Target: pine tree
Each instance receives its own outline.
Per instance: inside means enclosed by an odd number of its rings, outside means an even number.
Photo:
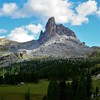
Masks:
[[[47,100],[59,100],[59,86],[56,80],[51,80],[53,81],[50,81],[48,88],[47,96]]]
[[[86,90],[87,88],[87,97],[90,98],[92,93],[92,82],[91,75],[88,73],[86,77],[86,81],[87,85]]]
[[[97,85],[96,90],[96,96],[97,96],[99,91],[99,87]]]
[[[66,100],[73,100],[73,95],[71,85],[72,84],[68,82],[66,86]]]
[[[66,100],[66,84],[65,80],[62,80],[62,82],[61,80],[59,84],[60,88],[60,100]]]
[[[78,83],[77,92],[75,98],[75,100],[88,100],[87,93],[86,79],[85,75],[81,75],[79,80]]]
[[[43,98],[43,100],[47,100],[45,95]]]
[[[26,92],[25,96],[25,100],[30,100],[30,92],[28,88],[28,92]]]
[[[73,98],[75,98],[77,90],[78,84],[78,79],[76,78],[74,78],[71,85]]]

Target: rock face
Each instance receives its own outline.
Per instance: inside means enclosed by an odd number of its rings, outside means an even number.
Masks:
[[[61,24],[59,25],[57,25],[57,33],[60,35],[64,34],[68,36],[73,36],[71,37],[77,38],[74,32],[68,28],[67,28]]]
[[[8,40],[4,38],[0,38],[0,57],[7,55],[8,55],[11,47],[14,46],[14,47],[20,43],[16,42],[13,41],[9,40]]]
[[[54,36],[56,33],[56,29],[57,31],[56,26],[56,25],[54,17],[51,17],[48,21],[46,25],[46,33],[51,34],[49,35]]]
[[[54,17],[53,17],[49,18],[49,19],[46,25],[45,30],[43,33],[42,30],[40,36],[39,40],[42,42],[48,41],[48,40],[57,35],[62,35],[71,36],[75,38],[77,38],[74,32],[68,28],[67,28],[61,24],[60,25],[56,25]]]
[[[42,30],[40,36],[39,40],[40,46],[32,51],[31,54],[32,55],[36,57],[39,56],[44,57],[42,56],[46,57],[45,56],[49,57],[50,55],[50,57],[63,58],[81,58],[86,57],[87,53],[88,55],[90,51],[91,53],[91,49],[82,42],[79,41],[76,36],[74,32],[68,28],[64,26],[61,24],[56,24],[55,21],[54,17],[53,17],[49,18],[49,19],[46,25],[45,30],[43,33]]]
[[[40,36],[39,40],[42,42],[44,42],[48,40],[54,36],[56,35],[57,28],[56,25],[54,17],[51,17],[48,21],[45,28],[45,32],[42,32],[42,30]]]
[[[4,38],[0,38],[0,51],[1,49],[4,50],[9,50],[10,46],[15,45],[19,44],[17,43],[19,42],[13,42],[15,41],[8,40]]]

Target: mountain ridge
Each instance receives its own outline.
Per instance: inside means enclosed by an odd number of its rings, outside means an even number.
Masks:
[[[62,59],[71,58],[84,58],[86,57],[94,50],[92,49],[86,45],[85,44],[84,42],[80,42],[80,41],[72,30],[66,27],[61,24],[56,24],[54,17],[51,17],[47,22],[46,26],[45,27],[45,32],[41,31],[40,36],[38,40],[28,41],[30,42],[20,43],[10,41],[13,43],[10,46],[9,44],[9,48],[7,52],[6,57],[5,55],[0,57],[0,59],[3,59],[0,62],[0,66],[7,65],[7,66],[11,64],[16,62],[20,62],[26,60],[30,60],[36,58],[52,57],[53,58],[64,58]]]

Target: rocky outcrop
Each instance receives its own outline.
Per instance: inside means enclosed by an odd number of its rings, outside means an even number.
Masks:
[[[0,57],[0,67],[3,67],[8,66],[14,63],[16,63],[20,58],[21,60],[21,56],[16,53],[17,54],[12,53],[14,54],[5,55],[7,56]]]
[[[59,25],[56,24],[55,21],[54,17],[53,17],[49,18],[49,19],[46,25],[44,33],[42,30],[41,32],[39,40],[44,43],[46,41],[57,35],[64,35],[64,34],[69,37],[70,36],[76,38],[77,38],[74,32],[68,28],[67,28],[61,24]]]
[[[29,57],[26,53],[26,51],[21,52],[11,53],[10,54],[0,57],[0,67],[10,66],[11,64],[21,62],[26,61],[30,59],[30,55]]]
[[[64,34],[68,36],[71,36],[77,38],[74,32],[68,28],[64,26],[61,24],[59,25],[57,25],[57,31],[56,29],[57,33],[57,34],[61,35]]]
[[[46,33],[52,35],[50,36],[54,36],[56,34],[57,28],[56,30],[56,25],[54,17],[51,17],[48,21],[46,25]]]
[[[7,51],[9,51],[10,47],[14,45],[17,45],[18,43],[19,42],[12,41],[4,38],[0,38],[0,51],[4,51],[2,52]]]
[[[41,42],[44,42],[48,40],[54,36],[56,35],[56,29],[57,31],[56,26],[56,25],[54,17],[51,17],[48,21],[45,27],[45,31],[43,33],[42,30],[39,38],[40,43]]]
[[[82,57],[86,57],[88,53],[92,51],[91,50],[90,47],[87,46],[83,43],[78,40],[74,32],[70,29],[66,27],[61,24],[56,24],[55,21],[54,17],[53,17],[49,18],[49,19],[46,25],[45,30],[43,33],[41,30],[40,39],[39,37],[40,47],[34,50],[33,49],[32,55],[35,56],[47,56],[66,58]]]

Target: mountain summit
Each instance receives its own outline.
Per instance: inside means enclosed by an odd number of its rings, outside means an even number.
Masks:
[[[39,40],[43,42],[46,41],[56,35],[57,28],[54,17],[53,17],[49,18],[49,19],[47,23],[45,28],[45,32],[42,32],[42,30],[40,36]]]
[[[42,32],[42,30],[40,36],[39,40],[43,42],[46,41],[51,38],[57,35],[64,35],[65,34],[67,36],[71,36],[75,38],[76,38],[76,36],[74,32],[68,28],[67,28],[61,24],[59,25],[56,24],[55,19],[56,18],[53,17],[49,18],[49,19],[47,23],[45,28],[45,32]]]
[[[54,17],[53,17],[49,18],[49,19],[46,25],[46,32],[50,34],[51,36],[55,35],[57,28],[56,30],[56,25]]]

